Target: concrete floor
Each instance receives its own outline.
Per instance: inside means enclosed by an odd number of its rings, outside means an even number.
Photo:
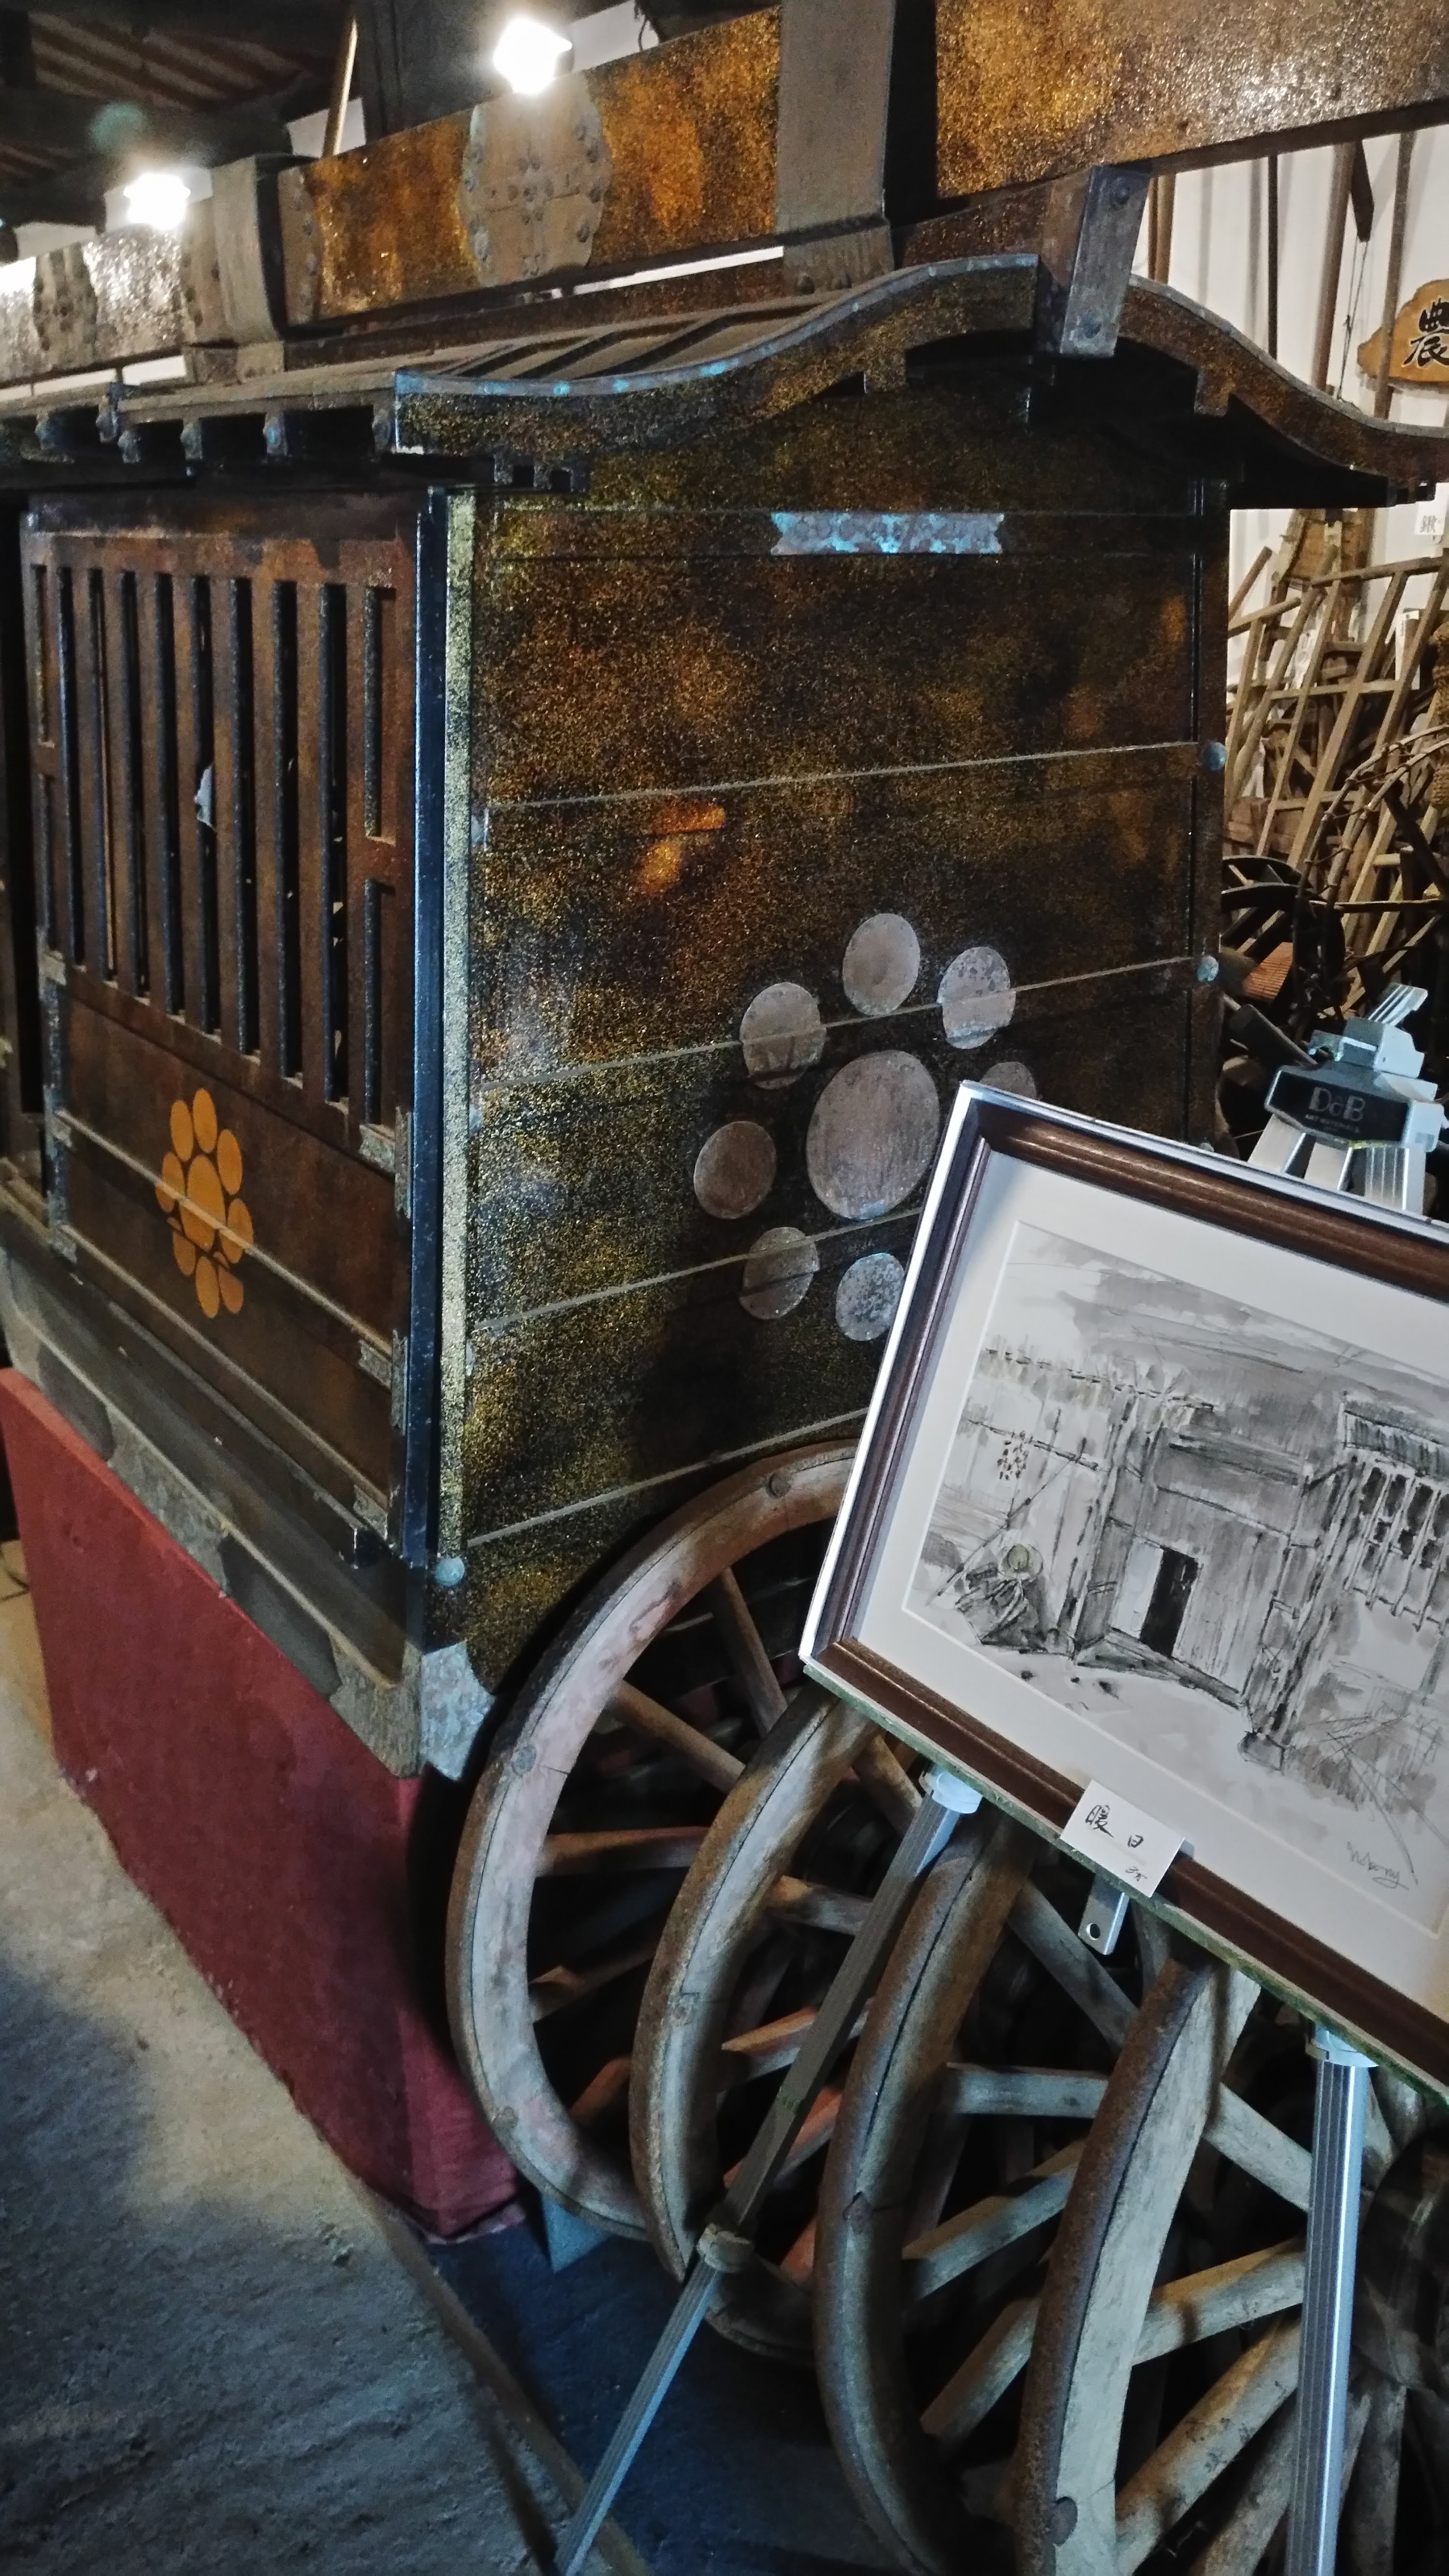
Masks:
[[[256,2576],[299,2567],[337,2576],[507,2576],[533,2566],[562,2515],[569,2468],[489,2352],[475,2337],[472,2362],[444,2330],[421,2275],[229,2020],[157,1914],[121,1872],[100,1825],[58,1776],[45,1741],[43,1682],[17,1549],[0,1551],[0,2562],[47,2576]],[[590,2566],[649,2572],[617,2541]]]

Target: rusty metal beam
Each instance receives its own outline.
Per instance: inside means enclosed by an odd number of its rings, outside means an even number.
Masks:
[[[1274,0],[1098,0],[937,0],[941,195],[960,196],[1057,177],[1094,164],[1145,159],[1181,167],[1248,155],[1270,140],[1285,148],[1449,119],[1449,19],[1440,0],[1306,0],[1290,15]]]

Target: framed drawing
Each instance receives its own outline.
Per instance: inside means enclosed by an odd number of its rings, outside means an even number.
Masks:
[[[1157,1901],[1196,1935],[1375,2050],[1449,2091],[1449,1234],[1218,1159],[968,1087],[948,1130],[851,1484],[812,1610],[804,1650],[809,1669],[1038,1825],[1059,1833],[1088,1782],[1101,1782],[1182,1839]]]

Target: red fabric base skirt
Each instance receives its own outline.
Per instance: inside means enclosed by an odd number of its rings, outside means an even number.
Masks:
[[[152,1517],[25,1378],[0,1372],[0,1418],[49,1688],[57,1761],[105,1826],[124,1868],[166,1917],[194,1962],[308,2117],[352,2171],[442,2235],[458,2232],[511,2198],[514,2172],[468,2096],[448,2047],[441,1997],[441,1923],[458,1793],[435,1779],[396,1781],[286,1659]]]

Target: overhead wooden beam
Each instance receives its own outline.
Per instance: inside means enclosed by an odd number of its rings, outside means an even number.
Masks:
[[[771,238],[775,222],[775,141],[778,52],[777,14],[773,9],[602,67],[584,76],[613,168],[589,262],[595,270]],[[424,302],[475,292],[483,281],[471,244],[463,179],[470,118],[462,113],[284,173],[280,188],[289,319],[300,327],[386,305]]]
[[[138,151],[158,151],[205,165],[262,151],[289,151],[286,117],[299,112],[299,101],[311,99],[317,84],[306,77],[281,97],[204,110],[97,99],[48,88],[0,88],[0,144],[22,144],[35,151],[87,155],[117,163],[132,160]]]
[[[122,27],[129,34],[150,33],[199,38],[241,39],[290,51],[331,56],[343,12],[343,0],[45,0],[44,15],[69,21],[95,22]]]
[[[1088,165],[1146,159],[1184,167],[1248,155],[1270,140],[1281,148],[1366,135],[1449,118],[1449,17],[1438,0],[1305,0],[1289,14],[1273,0],[1050,0],[937,0],[941,194],[964,195],[1060,176]]]
[[[1033,185],[1094,166],[1154,161],[1169,167],[1251,153],[1271,141],[1449,118],[1449,21],[1438,0],[1306,0],[1307,16],[1285,33],[1280,0],[1151,0],[937,0],[939,187],[942,200]],[[593,273],[778,238],[779,10],[770,7],[585,75],[613,169],[587,263]],[[289,317],[300,328],[376,308],[464,295],[492,282],[473,258],[462,178],[470,118],[464,113],[287,175],[283,190]]]

